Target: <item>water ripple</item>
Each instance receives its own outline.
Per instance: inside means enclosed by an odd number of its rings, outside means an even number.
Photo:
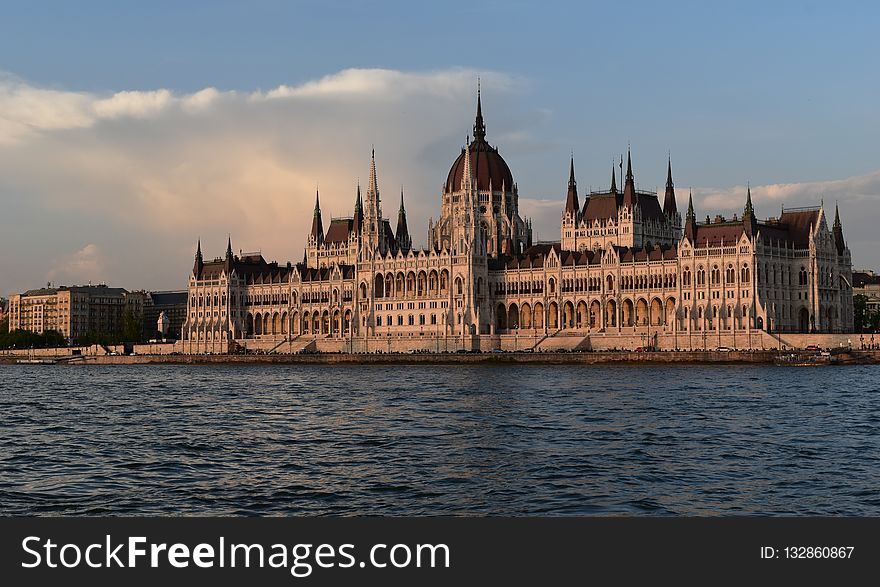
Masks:
[[[880,499],[875,480],[880,477],[878,367],[806,369],[753,366],[337,366],[272,366],[142,366],[82,367],[7,366],[0,368],[0,514],[9,515],[298,515],[880,515]]]

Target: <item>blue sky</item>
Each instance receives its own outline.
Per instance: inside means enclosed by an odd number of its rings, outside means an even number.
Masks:
[[[880,168],[877,56],[880,52],[878,8],[874,3],[785,2],[601,2],[317,2],[32,2],[5,3],[0,9],[0,72],[20,86],[103,98],[125,91],[153,92],[162,89],[184,97],[208,88],[245,95],[282,86],[296,87],[351,69],[399,71],[409,75],[466,72],[468,85],[483,73],[487,126],[511,166],[522,193],[538,202],[564,197],[568,154],[574,150],[580,188],[607,184],[612,159],[632,144],[637,183],[649,190],[664,183],[666,153],[671,151],[678,188],[695,187],[698,203],[729,210],[741,207],[740,190],[749,180],[756,187],[757,210],[762,217],[779,213],[779,193],[791,195],[790,205],[816,204],[821,197],[839,200],[857,263],[880,266],[873,229],[880,180],[862,180],[850,203],[843,180],[873,176]],[[397,105],[398,118],[348,104],[345,125],[358,126],[356,113],[380,118],[389,132],[364,124],[353,151],[377,142],[386,194],[407,183],[416,213],[410,232],[423,234],[428,215],[437,213],[438,187],[471,125],[472,97],[463,98],[461,106],[421,111],[424,105],[405,101]],[[84,142],[141,164],[165,130],[160,119],[141,126],[114,118],[115,123],[88,124],[101,131],[86,136],[53,130],[0,149],[18,168],[47,154],[69,163],[58,141],[80,154]],[[36,247],[33,260],[15,267],[0,265],[0,291],[48,278],[24,267],[57,264],[91,244],[106,255],[130,236],[132,248],[146,255],[146,232],[140,241],[130,230],[67,215],[51,232],[50,242]],[[52,201],[44,192],[53,185],[33,185],[15,169],[12,178],[0,176],[0,203],[26,217],[47,218],[35,201]],[[182,226],[164,254],[174,255],[199,234],[259,234],[242,226],[223,226],[221,216],[210,227]],[[404,133],[427,131],[406,117],[449,116],[435,136],[415,141]],[[300,257],[301,242],[258,243],[280,259]],[[382,148],[393,153],[392,140],[412,146],[418,166],[404,167],[405,155],[382,161]],[[366,162],[353,162],[340,154],[337,173],[350,181],[365,174]],[[542,236],[555,236],[557,213],[535,203]],[[142,278],[108,262],[94,271],[116,281]],[[175,287],[173,272],[157,269],[157,283],[119,284],[131,287]],[[223,136],[231,141],[241,132],[259,143],[262,113],[252,125]],[[294,134],[264,141],[274,146],[314,137]],[[304,202],[314,196],[293,188],[290,195]],[[187,128],[186,119],[176,119],[169,129]],[[81,238],[77,227],[87,227],[94,238]],[[333,126],[341,116],[334,112],[323,124]],[[329,177],[313,177],[313,183],[333,184]],[[186,270],[188,254],[172,270]],[[339,194],[338,214],[350,195]],[[173,197],[186,198],[185,190],[177,185]],[[203,189],[213,181],[187,180]],[[806,186],[781,192],[771,186]],[[0,222],[7,236],[17,230]],[[77,275],[55,275],[55,279],[77,279]],[[92,192],[108,187],[94,183]]]

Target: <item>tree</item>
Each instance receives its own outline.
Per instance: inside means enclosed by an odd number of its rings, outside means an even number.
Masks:
[[[129,308],[124,311],[122,319],[123,324],[122,335],[122,341],[127,342],[143,342],[145,339],[144,335],[143,320]]]
[[[4,333],[0,330],[0,347],[5,349],[12,348],[22,349],[37,348],[64,347],[68,345],[66,339],[62,333],[53,330],[40,334],[33,332],[18,329],[11,332]]]
[[[853,295],[854,321],[854,327],[855,331],[860,333],[865,331],[867,308],[867,297],[862,294]]]

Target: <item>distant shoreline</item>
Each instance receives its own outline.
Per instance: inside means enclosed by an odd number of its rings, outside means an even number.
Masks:
[[[339,353],[218,355],[204,354],[180,355],[108,355],[53,358],[56,364],[85,365],[207,365],[230,364],[236,365],[285,364],[366,365],[374,364],[436,365],[467,364],[616,364],[639,365],[680,364],[783,364],[817,366],[833,364],[880,364],[880,351],[851,351],[839,353],[830,358],[804,352],[782,352],[774,350],[734,351],[666,351],[644,352],[622,351],[565,352],[443,353],[391,354],[383,353],[359,354]],[[15,364],[23,357],[0,357],[1,364]]]

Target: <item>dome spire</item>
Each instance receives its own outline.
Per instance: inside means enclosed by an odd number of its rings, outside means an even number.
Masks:
[[[486,130],[483,118],[481,104],[481,92],[480,81],[478,77],[477,112],[473,132],[475,142],[481,142],[485,141]]]

